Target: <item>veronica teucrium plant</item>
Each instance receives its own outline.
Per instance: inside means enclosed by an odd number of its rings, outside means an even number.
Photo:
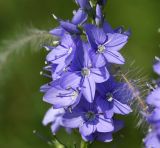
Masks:
[[[121,129],[124,125],[123,121],[116,119],[115,114],[126,115],[132,112],[130,105],[130,101],[134,98],[134,94],[132,88],[128,86],[128,83],[117,80],[116,72],[112,72],[116,65],[120,66],[125,63],[125,58],[121,55],[120,51],[128,41],[130,35],[130,31],[126,31],[121,27],[114,29],[112,28],[105,18],[103,13],[103,9],[106,3],[106,0],[74,0],[80,8],[76,11],[74,11],[73,19],[65,21],[53,15],[59,25],[58,27],[51,30],[50,34],[58,37],[59,40],[52,46],[44,46],[49,52],[46,58],[47,66],[44,67],[44,70],[49,71],[49,74],[43,74],[50,77],[51,81],[41,87],[41,91],[45,93],[43,99],[47,103],[51,104],[51,108],[47,112],[44,118],[43,123],[44,125],[51,124],[51,129],[53,134],[56,134],[59,128],[65,128],[69,133],[73,130],[78,130],[83,140],[87,142],[91,142],[96,140],[104,142],[109,142],[113,140],[112,135]]]

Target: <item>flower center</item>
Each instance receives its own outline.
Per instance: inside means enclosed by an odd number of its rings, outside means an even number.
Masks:
[[[111,94],[110,92],[106,94],[106,97],[107,101],[112,102],[114,98],[113,97],[112,92]]]
[[[81,72],[81,73],[83,76],[87,76],[90,75],[90,70],[87,68],[83,68]]]
[[[98,48],[98,53],[103,53],[105,49],[105,46],[103,45],[99,45]]]
[[[85,118],[89,121],[93,121],[94,120],[96,116],[94,112],[90,111],[89,111],[85,114]]]

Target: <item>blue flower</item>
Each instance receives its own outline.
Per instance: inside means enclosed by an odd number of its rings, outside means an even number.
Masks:
[[[47,55],[46,60],[51,63],[57,65],[54,72],[57,74],[58,73],[62,73],[62,72],[71,62],[74,56],[74,55],[76,48],[76,44],[75,46],[76,39],[72,38],[72,36],[68,34],[65,34],[62,38],[59,45],[56,47],[45,47],[48,48],[51,50],[49,54]]]
[[[53,134],[54,134],[58,131],[62,124],[62,116],[64,115],[65,111],[63,108],[59,109],[53,109],[53,107],[51,107],[46,113],[42,122],[43,124],[43,125],[47,126],[45,125],[51,124],[51,129]]]
[[[133,94],[131,90],[129,88],[125,83],[116,83],[114,79],[111,76],[110,79],[107,81],[103,83],[99,84],[97,84],[97,88],[99,95],[97,98],[97,104],[99,108],[100,108],[102,112],[104,112],[106,117],[110,118],[112,117],[114,113],[119,114],[125,115],[131,113],[129,112],[133,112],[132,111],[128,104],[130,99],[134,98],[133,97]]]
[[[160,147],[160,108],[155,108],[150,115],[147,116],[148,123],[151,124],[151,129],[150,127],[149,132],[144,140],[144,141],[146,148],[151,148],[149,147],[158,148]]]
[[[61,88],[58,84],[57,86],[51,87],[46,93],[43,98],[44,101],[53,105],[55,109],[56,108],[67,108],[72,106],[72,107],[78,104],[80,100],[81,96],[81,93],[77,90],[71,88],[69,89],[65,89]]]
[[[99,112],[95,103],[91,103],[87,102],[84,98],[81,98],[81,100],[77,106],[70,112],[66,112],[63,117],[62,122],[62,123],[64,127],[73,128],[79,128],[79,132],[81,133],[82,137],[84,136],[88,136],[96,132],[100,132],[104,133],[113,131],[114,129],[113,123],[112,119],[107,119],[103,114],[103,112]]]
[[[160,146],[160,136],[159,134],[158,136],[156,131],[151,131],[153,132],[150,132],[144,140],[145,146],[145,148],[159,148]]]
[[[83,136],[82,134],[82,138],[86,141],[91,141],[91,142],[96,140],[104,142],[111,142],[113,139],[113,135],[112,137],[113,133],[114,133],[118,131],[122,128],[123,128],[124,124],[122,121],[118,120],[113,120],[114,127],[114,131],[110,132],[105,132],[107,133],[101,132],[96,132],[88,136]]]
[[[109,74],[106,68],[106,67],[97,68],[93,67],[88,53],[88,49],[90,48],[89,44],[83,43],[80,40],[79,43],[77,45],[78,49],[76,51],[75,56],[72,62],[70,69],[70,71],[65,73],[61,79],[61,86],[66,89],[71,87],[74,88],[78,88],[76,87],[82,88],[82,92],[85,97],[88,101],[89,102],[93,102],[95,94],[96,87],[96,83],[101,83],[109,79]]]
[[[124,64],[125,61],[121,54],[120,55],[119,50],[127,43],[128,37],[128,36],[123,34],[117,33],[105,33],[103,29],[104,28],[98,28],[93,25],[88,24],[86,25],[85,26],[85,30],[87,34],[89,42],[90,42],[92,49],[91,47],[90,55],[95,66],[98,67],[106,66],[107,62],[111,63],[120,64]]]

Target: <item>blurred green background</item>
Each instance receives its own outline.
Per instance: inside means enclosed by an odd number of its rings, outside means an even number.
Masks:
[[[41,125],[41,121],[45,112],[49,106],[42,101],[42,95],[39,91],[39,87],[47,81],[47,80],[39,75],[39,73],[44,65],[44,61],[46,53],[43,49],[38,52],[33,52],[28,45],[23,50],[23,54],[12,54],[7,60],[5,67],[1,67],[0,76],[0,148],[44,148],[50,147],[46,142],[40,139],[35,135],[33,134],[33,130],[36,130],[46,137],[50,137],[51,135],[49,129]],[[152,63],[155,55],[160,56],[160,33],[158,33],[158,28],[160,28],[160,0],[109,0],[105,12],[108,20],[113,27],[121,25],[132,29],[132,36],[128,44],[124,49],[126,56],[136,61],[136,65],[142,68],[147,75],[152,76]],[[49,30],[57,25],[51,15],[53,13],[64,19],[71,18],[73,9],[77,8],[77,7],[72,0],[7,0],[0,0],[0,44],[1,41],[14,38],[15,33],[23,31],[23,28],[33,26],[40,29]],[[120,133],[116,134],[116,137],[113,143],[109,144],[95,143],[90,147],[97,148],[95,147],[132,148],[141,148],[143,133],[143,129],[137,129],[135,116],[131,115],[126,118],[126,126]],[[70,141],[72,140],[62,133],[59,136],[62,141]]]

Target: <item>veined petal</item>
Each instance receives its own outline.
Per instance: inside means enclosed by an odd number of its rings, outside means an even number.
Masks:
[[[128,114],[133,111],[132,110],[127,104],[123,104],[115,99],[114,100],[114,105],[113,109],[115,113],[125,115],[126,114]]]
[[[117,33],[112,33],[114,34],[109,33],[107,34],[108,38],[108,42],[107,40],[106,46],[107,50],[111,51],[115,50],[113,51],[118,51],[127,43],[128,37],[129,36]]]
[[[102,132],[103,133],[108,132],[112,132],[114,129],[113,121],[110,119],[105,119],[103,115],[100,115],[98,119],[99,121],[96,126],[98,132]]]
[[[56,120],[58,115],[63,115],[65,111],[64,110],[63,108],[59,109],[53,109],[53,107],[51,107],[46,113],[42,122],[44,126],[45,125],[46,125],[55,121]]]
[[[101,67],[105,66],[106,64],[106,60],[104,56],[103,55],[103,54],[96,53],[96,51],[94,51],[93,49],[89,51],[89,55],[90,54],[93,66],[98,68]]]
[[[91,48],[89,44],[87,43],[83,43],[83,54],[80,58],[83,56],[85,57],[82,59],[84,59],[83,62],[83,66],[86,67],[91,67],[92,65],[91,60],[89,54],[89,49]]]
[[[91,142],[95,140],[95,138],[94,134],[90,134],[92,135],[86,136],[81,135],[83,140],[87,142],[87,141]]]
[[[60,37],[65,33],[65,30],[61,27],[57,27],[57,28],[50,30],[49,34],[50,33],[52,35]]]
[[[88,40],[90,44],[93,49],[97,48],[97,46],[92,30],[94,30],[96,27],[94,25],[90,24],[86,24],[85,26],[84,24],[84,28],[87,35]]]
[[[124,64],[125,63],[125,59],[123,57],[120,53],[116,51],[112,51],[106,50],[104,54],[103,54],[108,62],[111,63],[120,64]]]
[[[113,140],[112,133],[113,132],[102,133],[98,132],[97,135],[96,141],[97,140],[104,142],[111,142]]]
[[[95,94],[95,82],[91,76],[87,77],[85,77],[83,84],[83,88],[82,92],[87,101],[91,103],[93,102]]]
[[[96,129],[95,126],[96,125],[85,123],[83,125],[79,127],[79,132],[80,130],[81,135],[86,136],[88,136],[95,132]]]
[[[154,130],[153,132],[150,132],[144,140],[144,141],[146,148],[159,148],[160,146],[160,142],[157,134]]]
[[[152,122],[156,122],[160,121],[160,108],[155,108],[152,112],[150,116],[148,118],[149,121]]]
[[[84,26],[86,32],[88,37],[91,44],[92,46],[92,43],[99,45],[100,43],[100,45],[104,43],[107,39],[107,37],[105,33],[102,28],[99,28],[93,25],[90,25],[88,24]]]
[[[103,29],[105,33],[113,33],[113,30],[109,23],[106,21],[103,23]]]
[[[75,73],[77,72],[73,73],[75,72],[68,72],[66,73],[62,76],[62,77],[60,81],[60,84],[62,88],[66,89],[70,87],[75,88],[80,86],[81,79],[81,75],[80,72]]]
[[[108,70],[104,67],[100,67],[102,68],[92,68],[91,71],[91,75],[96,83],[101,83],[109,79],[109,74]]]
[[[114,122],[114,132],[116,132],[120,130],[124,127],[124,121],[120,120],[116,120],[112,121]]]
[[[113,103],[111,102],[106,101],[108,100],[104,100],[106,99],[100,96],[99,95],[96,99],[96,101],[98,112],[102,112],[106,114],[104,116],[107,118],[112,118],[114,113],[113,108]]]
[[[89,1],[87,0],[75,0],[78,5],[83,9],[89,9],[90,7]]]
[[[61,125],[60,122],[61,124],[61,118],[57,117],[59,119],[55,119],[57,120],[51,124],[51,130],[54,135],[59,129]]]
[[[74,16],[72,20],[72,23],[76,25],[81,24],[82,24],[86,21],[88,16],[86,12],[82,9],[79,9]]]
[[[84,54],[83,45],[81,40],[78,40],[77,43],[77,49],[76,47],[77,51],[76,49],[75,54],[71,65],[71,69],[74,71],[78,71],[82,69],[84,66]]]
[[[52,76],[53,80],[54,80],[64,72],[65,71],[63,71],[68,64],[64,64],[66,63],[63,61],[61,61],[60,64],[58,64],[54,72],[53,74],[52,72]]]
[[[81,114],[77,113],[73,113],[75,112],[71,113],[66,113],[63,117],[62,122],[62,126],[72,128],[77,128],[81,126],[82,124],[83,126],[83,121],[84,123],[82,116],[81,118]]]
[[[76,25],[73,24],[69,22],[61,21],[60,22],[61,27],[65,29],[67,32],[72,33],[80,33],[80,32]]]
[[[67,34],[63,35],[63,36],[61,40],[61,46],[65,47],[67,51],[71,50],[71,53],[73,49],[71,48],[75,48],[75,45],[74,40],[71,35]]]
[[[50,52],[47,56],[46,58],[48,62],[49,61],[53,63],[57,63],[56,64],[60,62],[62,60],[64,60],[64,57],[67,53],[67,49],[61,46],[58,46]]]
[[[156,89],[150,93],[150,94],[147,98],[147,104],[148,104],[152,105],[156,107],[160,107],[160,88],[158,88]]]
[[[48,83],[46,84],[45,84],[40,87],[40,91],[45,93],[46,92],[52,87],[52,85],[51,87]]]
[[[96,23],[98,26],[102,24],[103,22],[103,18],[102,9],[102,5],[101,7],[98,3],[96,6],[96,18],[95,19]]]
[[[79,94],[77,91],[77,93],[72,90],[67,90],[60,88],[53,88],[55,87],[52,88],[48,91],[47,92],[44,97],[43,99],[44,101],[49,103],[58,107],[58,108],[67,107],[73,104],[77,101],[78,101],[77,99]]]

